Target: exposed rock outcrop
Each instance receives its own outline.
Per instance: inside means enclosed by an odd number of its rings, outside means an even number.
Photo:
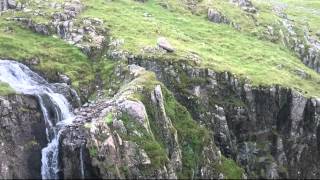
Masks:
[[[177,178],[182,170],[182,165],[185,169],[188,165],[184,164],[187,155],[181,146],[187,146],[181,143],[181,136],[178,135],[176,127],[167,114],[167,110],[165,107],[166,100],[160,85],[155,85],[149,93],[146,93],[137,82],[140,82],[139,77],[148,72],[137,68],[128,68],[132,70],[139,69],[137,72],[131,72],[131,80],[126,87],[111,99],[107,100],[102,100],[76,110],[78,124],[69,127],[63,132],[62,139],[62,153],[61,158],[63,162],[63,170],[65,178],[83,177],[90,178],[136,178]],[[201,160],[198,158],[199,163],[190,175],[194,177],[203,178],[212,178],[224,174],[216,167],[222,164],[222,157],[220,152],[215,146],[212,139],[207,144],[203,144],[201,152]],[[137,93],[143,93],[143,101],[131,100],[131,95]]]
[[[233,3],[237,5],[243,10],[250,13],[255,13],[257,12],[257,8],[253,6],[253,3],[249,0],[230,0],[231,3]]]
[[[36,99],[34,97],[21,95],[13,95],[6,97],[0,97],[0,149],[0,179],[22,179],[27,178],[32,179],[37,178],[41,178],[41,149],[46,146],[47,142],[45,128],[45,124],[42,118],[42,113]]]
[[[228,17],[224,15],[220,12],[214,9],[210,8],[208,10],[208,14],[207,14],[209,22],[210,21],[216,23],[222,24],[226,24],[231,26],[237,30],[240,30],[241,29],[240,25],[237,24],[231,21]]]
[[[252,87],[244,81],[238,80],[235,76],[228,73],[217,73],[208,69],[201,69],[193,67],[184,63],[174,63],[152,60],[132,59],[128,62],[140,65],[156,73],[158,78],[170,88],[174,92],[179,102],[186,106],[193,116],[199,123],[204,124],[215,133],[215,142],[225,156],[231,157],[241,164],[251,178],[257,177],[264,178],[316,178],[319,174],[319,153],[320,149],[317,145],[320,139],[319,132],[319,99],[310,98],[306,98],[294,90],[284,88],[276,86],[267,88],[261,87]]]
[[[6,19],[20,22],[37,33],[45,35],[52,35],[57,34],[61,38],[68,42],[68,43],[73,44],[78,47],[89,56],[98,56],[102,52],[105,47],[107,30],[103,26],[103,21],[99,19],[95,18],[91,18],[83,19],[79,20],[77,17],[82,11],[84,9],[84,5],[78,0],[67,0],[61,3],[55,3],[43,1],[36,7],[49,7],[56,10],[56,12],[52,14],[46,14],[46,12],[41,12],[41,9],[30,9],[25,15],[26,17],[14,17]],[[45,17],[48,22],[39,22],[31,18],[25,18],[31,13],[34,17],[48,16],[51,18]]]
[[[15,9],[17,6],[17,4],[15,0],[0,0],[0,12],[3,11],[10,9]]]
[[[219,23],[230,24],[230,20],[219,12],[213,9],[208,9],[208,17],[209,21],[216,22],[214,23]]]
[[[157,41],[157,45],[161,48],[167,51],[168,52],[174,52],[174,48],[173,47],[166,38],[162,37],[159,37]]]

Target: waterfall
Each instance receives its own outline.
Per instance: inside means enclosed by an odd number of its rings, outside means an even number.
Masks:
[[[81,179],[85,179],[84,165],[83,156],[83,144],[81,144],[80,149],[80,163],[81,175]]]
[[[0,60],[0,82],[4,82],[9,84],[15,91],[22,94],[31,95],[35,96],[38,100],[42,110],[45,123],[46,127],[46,131],[48,143],[47,147],[42,149],[42,164],[41,171],[42,179],[59,179],[58,173],[60,172],[59,165],[59,152],[60,130],[65,126],[73,122],[74,116],[70,110],[70,106],[67,100],[63,95],[53,92],[52,88],[53,84],[48,83],[47,81],[24,65],[14,61],[4,60]]]

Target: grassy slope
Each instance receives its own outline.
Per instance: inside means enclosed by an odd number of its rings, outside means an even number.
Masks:
[[[77,87],[81,84],[86,84],[94,78],[90,64],[88,58],[78,49],[73,46],[68,44],[61,40],[56,38],[38,35],[28,30],[22,28],[16,24],[9,22],[0,17],[0,59],[13,59],[24,62],[32,59],[36,58],[40,60],[40,64],[35,67],[37,69],[48,74],[54,74],[58,72],[64,73],[70,77],[73,81],[73,86]],[[8,26],[10,30],[8,32]]]
[[[309,26],[312,32],[310,33],[314,35],[315,33],[320,32],[320,28],[319,30],[320,24],[320,1],[318,0],[277,0],[288,5],[287,9],[285,11],[289,16],[289,18],[295,20],[296,24],[300,26]]]
[[[167,37],[177,50],[175,54],[168,55],[168,58],[177,59],[186,55],[191,52],[199,54],[203,60],[201,65],[205,66],[221,71],[227,70],[243,76],[247,76],[252,80],[254,85],[265,85],[280,84],[284,86],[300,89],[308,95],[319,96],[320,88],[318,84],[320,81],[320,76],[303,65],[298,58],[280,46],[272,43],[260,40],[245,33],[240,33],[225,25],[221,25],[208,22],[205,16],[196,16],[187,11],[180,8],[176,11],[171,11],[160,6],[158,1],[151,0],[146,3],[140,3],[129,0],[108,1],[100,0],[87,0],[85,2],[88,7],[82,17],[97,17],[103,19],[105,23],[111,30],[113,37],[125,39],[124,49],[134,53],[141,53],[140,49],[146,46],[155,46],[157,37],[162,36]],[[302,69],[311,75],[313,79],[307,80],[302,79],[294,73],[296,68]],[[278,65],[283,65],[282,69],[277,68]],[[146,17],[145,14],[150,14],[152,17]]]

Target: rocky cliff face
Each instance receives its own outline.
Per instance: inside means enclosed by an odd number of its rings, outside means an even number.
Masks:
[[[45,126],[39,106],[36,99],[30,96],[16,95],[11,95],[9,96],[0,98],[0,124],[1,129],[0,134],[0,178],[3,179],[41,178],[40,172],[41,164],[41,149],[46,146],[47,143],[45,131]]]
[[[116,88],[110,90],[111,97],[101,96],[99,91],[96,101],[87,103],[75,110],[76,119],[73,124],[65,127],[61,132],[59,162],[59,177],[68,179],[73,178],[161,178],[165,179],[188,178],[318,178],[320,174],[320,158],[319,154],[320,132],[319,124],[320,100],[315,98],[307,98],[295,90],[279,86],[265,87],[253,87],[248,79],[239,79],[236,75],[226,72],[219,72],[194,66],[193,62],[185,61],[174,62],[168,59],[133,56],[112,51],[112,46],[117,46],[122,43],[115,40],[109,44],[110,59],[118,60],[110,81],[116,84]],[[17,95],[0,98],[0,145],[0,178],[40,178],[41,149],[47,144],[44,123],[38,103],[34,97]],[[80,1],[72,0],[64,3],[42,4],[42,6],[49,5],[60,10],[50,16],[52,21],[46,24],[36,23],[32,19],[18,18],[8,19],[19,21],[36,32],[46,35],[56,34],[61,38],[79,47],[89,56],[99,56],[104,53],[106,39],[102,21],[98,19],[81,19],[80,24],[76,17],[84,8]],[[307,65],[319,72],[318,42],[313,40],[306,34],[307,41],[300,41],[288,19],[284,18],[283,25],[286,29],[281,31],[283,43],[297,52]],[[80,104],[77,95],[65,85],[57,85],[54,90],[67,96],[68,100],[76,107]],[[212,22],[230,24],[239,29],[237,25],[231,22],[228,17],[215,10],[209,10],[208,16]],[[246,0],[231,0],[234,4],[249,13],[254,14],[258,12],[251,2]],[[13,1],[0,0],[0,12],[8,9]],[[61,76],[61,80],[70,83],[68,79]],[[89,96],[90,92],[86,91],[84,96]],[[307,42],[308,46],[303,45]]]
[[[126,69],[114,71],[123,73],[118,77],[126,84],[111,98],[100,97],[98,101],[84,106],[75,110],[77,117],[75,123],[62,130],[60,159],[61,163],[61,177],[68,178],[169,178],[185,177],[206,178],[212,177],[221,178],[242,177],[257,178],[315,178],[319,176],[319,99],[306,98],[296,91],[280,87],[252,87],[244,80],[240,81],[233,75],[229,73],[219,73],[206,69],[196,68],[186,63],[171,63],[167,61],[156,61],[144,58],[129,59],[130,66]],[[40,177],[40,164],[41,150],[46,144],[44,123],[36,99],[29,96],[15,95],[1,99],[2,128],[9,131],[1,131],[2,151],[1,175],[5,178],[34,177]],[[146,87],[143,82],[150,77],[150,73],[136,64],[155,72],[157,76],[174,94],[178,101],[188,109],[194,120],[189,120],[188,112],[172,98],[164,86],[153,78],[149,79],[154,85]],[[230,164],[236,170],[236,177],[228,174],[230,170],[225,168]],[[245,173],[233,162],[226,158],[232,159],[245,169]],[[184,121],[180,125],[179,119]],[[189,124],[183,128],[182,124]]]
[[[0,3],[0,12],[3,11],[10,9],[15,9],[17,6],[17,4],[15,0],[1,0]]]
[[[128,61],[131,63],[137,64],[155,72],[158,78],[172,90],[177,98],[191,113],[194,119],[203,124],[214,133],[215,142],[225,156],[233,158],[245,168],[250,177],[271,178],[316,178],[319,174],[319,149],[318,145],[319,139],[319,99],[310,98],[306,98],[296,91],[276,86],[274,87],[252,87],[247,82],[238,80],[235,76],[229,73],[217,73],[211,70],[192,67],[186,63],[177,63],[163,62],[151,60],[144,60],[137,58]]]
[[[184,144],[190,139],[183,139],[186,135],[182,134],[178,123],[173,121],[171,117],[167,114],[170,109],[164,105],[169,102],[166,98],[160,85],[156,85],[147,91],[136,82],[141,80],[146,73],[143,68],[132,66],[129,69],[131,74],[135,74],[128,86],[117,94],[111,99],[107,100],[103,100],[77,110],[77,123],[65,130],[63,134],[62,146],[63,152],[61,156],[63,163],[64,178],[80,177],[93,178],[171,178],[186,177],[209,178],[225,176],[223,171],[217,168],[223,165],[221,153],[214,144],[213,139],[201,135],[197,137],[197,132],[205,130],[196,125],[193,120],[184,119],[186,124],[191,123],[195,128],[192,137],[196,138],[194,144]],[[177,114],[178,117],[190,118],[187,114]],[[198,163],[192,165],[189,158],[198,158],[200,159],[191,159]],[[133,97],[132,93],[142,97],[140,100]],[[242,171],[238,168],[238,177],[242,177]],[[191,153],[186,150],[186,145],[190,148]]]

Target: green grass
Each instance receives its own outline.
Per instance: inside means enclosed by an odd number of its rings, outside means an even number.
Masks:
[[[155,87],[155,86],[160,84],[162,90],[166,115],[171,119],[174,129],[170,129],[173,131],[177,131],[179,143],[182,151],[182,171],[178,172],[179,178],[188,178],[193,177],[193,173],[197,171],[196,167],[199,167],[199,162],[201,162],[203,148],[210,139],[208,130],[198,125],[196,121],[193,120],[187,109],[180,104],[169,90],[157,80],[155,74],[147,71],[125,86],[122,90],[123,92],[127,89],[141,89],[137,87],[143,87],[142,92],[136,92],[131,94],[132,100],[138,100],[142,101],[146,108],[148,115],[149,123],[152,131],[154,142],[158,142],[153,144],[158,148],[165,149],[165,143],[159,134],[161,134],[161,128],[157,127],[156,116],[157,111],[151,103],[151,94]],[[154,146],[147,146],[151,144],[142,139],[136,139],[139,143],[147,145],[143,148],[146,148],[148,155],[151,154],[151,160],[157,157],[156,161],[152,160],[156,163],[157,167],[165,162],[165,154],[160,153]],[[132,125],[128,126],[130,118],[125,116],[126,127],[130,129]],[[139,132],[143,132],[143,129],[139,129]],[[150,150],[155,152],[151,153]]]
[[[243,77],[248,77],[254,85],[270,85],[279,84],[283,86],[299,89],[308,96],[319,96],[320,88],[319,84],[320,80],[320,76],[312,70],[303,65],[300,60],[287,50],[280,46],[269,42],[260,40],[244,32],[241,33],[226,25],[215,24],[207,21],[205,15],[194,15],[189,11],[173,11],[164,8],[159,5],[159,1],[151,0],[146,3],[142,3],[126,0],[111,1],[97,0],[86,0],[87,9],[82,15],[82,17],[97,17],[104,20],[105,24],[111,31],[111,35],[116,38],[124,39],[125,43],[123,49],[136,54],[141,54],[141,49],[146,46],[155,46],[157,37],[165,35],[177,50],[174,54],[166,55],[168,59],[173,60],[180,59],[193,52],[199,55],[202,59],[201,66],[211,68],[218,71],[229,71]],[[306,80],[299,77],[294,72],[297,68],[302,69],[311,75],[311,79]],[[280,65],[284,66],[281,70],[276,67]],[[151,15],[151,17],[144,17],[146,13]]]
[[[113,121],[113,117],[112,113],[110,113],[105,117],[105,121],[108,125],[112,124]]]
[[[242,176],[244,172],[244,170],[237,165],[232,159],[230,159],[223,157],[222,159],[222,163],[216,167],[217,169],[218,170],[224,174],[224,178],[227,179],[242,179]]]
[[[72,85],[77,88],[83,84],[87,84],[94,79],[93,71],[88,58],[77,48],[64,42],[62,40],[51,37],[39,35],[27,30],[12,22],[9,22],[0,17],[0,59],[12,59],[26,63],[32,59],[38,59],[41,63],[34,68],[51,77],[55,77],[58,72],[68,75],[73,80]]]
[[[127,140],[135,142],[146,151],[147,154],[151,161],[151,167],[156,168],[162,168],[167,161],[168,159],[165,150],[160,144],[160,143],[156,141],[152,134],[148,133],[146,129],[140,125],[137,121],[133,120],[130,116],[126,114],[122,114],[121,120],[123,121],[126,128],[129,133],[126,135],[122,134],[122,137]],[[136,131],[142,134],[138,135],[134,133]]]
[[[295,22],[298,26],[302,27],[303,26],[309,26],[312,31],[311,34],[315,34],[316,32],[320,32],[319,28],[320,26],[320,1],[316,0],[278,0],[285,3],[289,6],[288,7],[285,12],[289,15],[289,18],[295,20]]]
[[[202,150],[205,145],[209,139],[209,132],[204,128],[199,126],[196,121],[193,120],[190,114],[185,107],[180,104],[166,87],[156,80],[155,73],[145,72],[139,77],[130,83],[128,86],[133,86],[137,87],[142,86],[144,89],[142,93],[136,93],[132,94],[132,98],[140,100],[144,103],[148,114],[149,122],[155,138],[159,143],[160,147],[165,146],[163,140],[159,136],[161,129],[156,125],[155,121],[157,121],[156,116],[157,109],[153,109],[153,107],[150,103],[150,96],[156,85],[161,85],[164,99],[165,112],[172,122],[173,126],[176,130],[178,134],[179,143],[182,149],[182,162],[183,166],[181,172],[178,172],[179,178],[188,178],[192,177],[201,160],[201,156]]]
[[[16,92],[6,83],[0,82],[0,96],[4,96],[8,95],[13,94]]]
[[[201,154],[204,146],[208,143],[209,139],[209,132],[204,128],[199,126],[196,121],[193,120],[190,114],[187,109],[178,103],[173,96],[168,90],[163,87],[163,90],[165,102],[165,109],[168,116],[172,121],[173,125],[176,129],[178,133],[179,141],[182,148],[182,160],[183,166],[182,171],[179,175],[179,178],[189,178],[193,176],[193,172],[195,172],[199,162],[201,162],[202,156]]]

